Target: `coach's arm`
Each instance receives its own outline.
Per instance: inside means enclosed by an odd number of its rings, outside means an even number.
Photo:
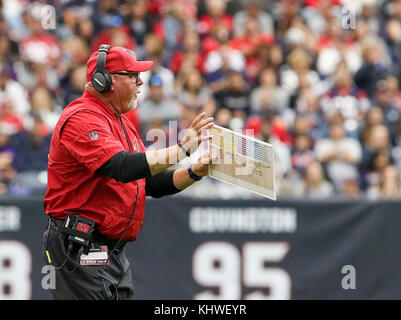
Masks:
[[[146,178],[146,194],[155,197],[159,197],[176,193],[186,188],[195,182],[189,175],[187,168],[182,168],[174,170],[169,170],[170,167],[185,158],[186,154],[183,149],[193,152],[198,148],[200,142],[205,141],[211,137],[207,136],[201,137],[202,129],[209,129],[213,124],[213,118],[209,118],[205,119],[205,113],[201,113],[193,121],[187,131],[181,143],[183,148],[177,145],[167,148],[159,150],[134,153],[123,151],[119,152],[101,166],[95,173],[108,176],[119,182],[125,183],[140,179]],[[192,171],[199,176],[204,176],[208,174],[208,165],[213,161],[210,155],[207,153],[200,157],[196,163],[192,166]]]

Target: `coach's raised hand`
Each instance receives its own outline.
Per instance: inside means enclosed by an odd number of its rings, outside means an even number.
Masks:
[[[171,147],[154,151],[146,151],[145,153],[151,174],[154,175],[170,167],[183,159],[188,155],[196,151],[202,141],[210,139],[209,135],[202,136],[202,132],[212,127],[213,125],[213,117],[206,118],[206,113],[204,112],[195,117],[188,129],[186,131],[182,140],[178,144]]]
[[[207,113],[203,112],[194,118],[191,124],[186,131],[184,137],[180,142],[183,147],[182,150],[186,150],[190,154],[196,151],[199,146],[200,142],[210,139],[209,135],[202,136],[202,132],[212,127],[214,123],[213,122],[213,117],[205,118]]]

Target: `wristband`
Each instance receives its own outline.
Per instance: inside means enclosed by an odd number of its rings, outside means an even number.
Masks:
[[[196,181],[200,181],[203,177],[196,175],[192,170],[192,166],[190,166],[190,168],[189,166],[187,170],[189,174],[189,176],[190,178]]]
[[[177,143],[177,144],[182,150],[186,155],[188,157],[190,157],[190,155],[189,151],[186,150],[180,142]]]

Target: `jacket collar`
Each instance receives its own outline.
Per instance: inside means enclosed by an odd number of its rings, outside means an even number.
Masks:
[[[86,100],[90,100],[96,104],[99,108],[100,109],[105,112],[105,114],[109,116],[114,118],[118,118],[119,116],[119,115],[114,113],[110,107],[110,106],[105,103],[94,95],[86,90],[85,89],[81,98],[85,99]]]

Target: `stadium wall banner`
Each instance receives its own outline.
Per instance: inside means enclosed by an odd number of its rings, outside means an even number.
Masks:
[[[144,225],[136,242],[128,244],[125,249],[129,258],[133,274],[136,299],[172,300],[217,299],[401,299],[401,202],[327,201],[280,201],[258,200],[199,200],[172,197],[147,200]],[[41,249],[43,233],[47,220],[43,212],[42,198],[2,198],[0,202],[0,299],[51,299],[44,259]]]

